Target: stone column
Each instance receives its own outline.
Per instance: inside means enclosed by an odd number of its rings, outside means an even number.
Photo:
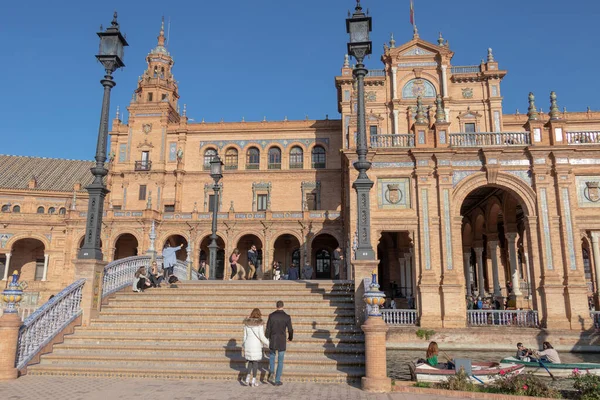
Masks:
[[[3,340],[0,340],[0,381],[7,380],[16,379],[18,375],[18,371],[15,367],[19,330],[22,324],[21,319],[17,313],[5,313],[0,318],[0,336]]]
[[[447,67],[446,65],[442,65],[441,67],[442,71],[442,87],[443,97],[446,98],[448,97],[447,82]]]
[[[484,278],[483,261],[482,257],[483,251],[483,247],[475,247],[474,250],[476,254],[477,272],[478,294],[482,299],[485,297]]]
[[[392,92],[393,100],[396,100],[397,98],[397,67],[393,67],[391,68],[392,78]]]
[[[108,263],[104,261],[89,259],[78,259],[72,262],[75,266],[74,281],[85,277],[86,281],[82,290],[81,308],[83,312],[82,317],[82,326],[89,326],[91,319],[97,318],[101,307],[102,287],[104,268]]]
[[[498,267],[497,252],[498,240],[492,240],[487,242],[488,244],[490,253],[490,257],[492,265],[493,285],[493,294],[495,298],[502,297],[501,289],[499,281]]]
[[[513,292],[513,296],[518,296],[522,295],[520,289],[520,285],[519,272],[517,266],[516,241],[517,232],[509,232],[504,235],[506,236],[509,253],[509,261],[510,263]]]
[[[386,334],[389,328],[382,318],[371,316],[366,321],[361,327],[365,335],[365,375],[362,379],[362,389],[369,392],[376,392],[383,393],[391,391],[391,379],[387,377],[386,346]],[[363,300],[361,295],[361,302]]]
[[[49,254],[44,254],[44,267],[43,272],[42,281],[47,281],[47,275],[49,260]]]
[[[192,256],[193,249],[192,248],[192,242],[193,244],[192,240],[188,241],[188,245],[186,248],[186,255],[187,253],[186,262],[187,270],[186,272],[187,280],[192,280],[192,269],[193,265]]]
[[[595,271],[595,293],[596,305],[597,309],[600,302],[600,231],[592,231],[591,233],[592,245],[592,249],[594,261]],[[7,256],[7,265],[8,263],[8,254]]]
[[[413,275],[412,272],[412,254],[409,252],[406,253],[404,253],[405,266],[406,286],[406,292],[405,294],[407,298],[411,293],[414,299]]]
[[[393,116],[394,120],[393,124],[393,133],[395,134],[399,134],[398,123],[399,125],[399,110],[393,110]]]
[[[527,282],[529,289],[528,298],[532,299],[532,290],[533,290],[532,286],[530,270],[529,257],[528,251],[524,251],[524,264],[525,274],[527,278]]]
[[[463,254],[463,260],[465,276],[466,288],[466,293],[468,296],[472,296],[471,279],[471,267],[470,263],[471,253],[469,248],[469,252],[464,251]]]
[[[10,267],[11,253],[9,252],[10,253],[6,253],[6,262],[3,279],[1,280],[6,281],[8,278],[8,272]]]

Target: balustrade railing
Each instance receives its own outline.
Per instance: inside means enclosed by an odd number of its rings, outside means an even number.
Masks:
[[[141,267],[149,267],[151,258],[150,256],[133,256],[127,258],[116,260],[110,263],[105,267],[104,272],[102,294],[102,298],[103,298],[129,285],[133,284],[135,272]]]
[[[594,322],[594,326],[596,329],[600,329],[600,311],[590,311],[590,315]]]
[[[16,365],[18,369],[24,368],[31,359],[59,333],[78,317],[82,312],[81,308],[82,290],[85,283],[85,279],[80,279],[63,290],[46,303],[39,308],[25,320],[20,329],[17,347]]]
[[[410,309],[383,309],[381,310],[384,322],[385,322],[389,325],[409,326],[413,326],[417,325],[417,311]]]
[[[386,74],[385,70],[381,69],[372,69],[374,70],[369,70],[367,74],[367,77],[382,77],[386,76]]]
[[[451,67],[451,73],[454,74],[464,74],[479,73],[480,71],[480,66],[478,65],[475,65],[471,66],[455,66]]]
[[[568,144],[600,144],[600,131],[575,131],[571,132],[567,131],[566,134],[566,139]]]
[[[415,136],[412,134],[377,134],[370,137],[370,143],[372,148],[390,148],[395,147],[404,148],[415,147]]]
[[[450,143],[451,146],[462,147],[474,147],[497,146],[523,146],[531,144],[530,132],[477,132],[475,133],[455,133],[449,135]]]
[[[173,274],[178,278],[178,279],[182,281],[184,280],[188,280],[187,275],[187,263],[182,261],[178,260],[174,268]],[[191,273],[192,271],[192,280],[199,280],[199,273],[195,270],[192,268]]]
[[[467,322],[469,326],[511,326],[537,328],[539,325],[538,315],[537,311],[531,310],[467,310]]]

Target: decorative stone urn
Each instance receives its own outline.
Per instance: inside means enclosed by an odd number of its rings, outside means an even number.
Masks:
[[[19,276],[16,270],[12,275],[12,279],[5,290],[2,293],[2,298],[5,304],[4,313],[7,314],[15,314],[18,312],[17,307],[22,299],[23,295],[23,290],[26,286],[25,282],[20,283],[18,282]]]
[[[367,306],[367,314],[369,317],[373,316],[377,317],[381,317],[380,305],[382,307],[385,303],[385,294],[379,290],[380,286],[377,282],[377,278],[376,269],[372,273],[372,280],[368,290],[367,290],[363,296],[363,299]]]

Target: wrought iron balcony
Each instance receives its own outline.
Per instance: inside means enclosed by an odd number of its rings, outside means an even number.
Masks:
[[[531,145],[531,141],[530,132],[477,132],[475,133],[457,133],[449,135],[450,145],[454,147],[479,147],[502,146],[524,146]]]
[[[135,171],[150,171],[151,169],[152,162],[151,161],[147,161],[141,160],[143,161],[135,161]]]

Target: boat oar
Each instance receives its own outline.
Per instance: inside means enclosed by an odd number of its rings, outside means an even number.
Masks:
[[[547,371],[549,375],[552,379],[552,380],[556,380],[556,378],[554,376],[544,364],[541,360],[542,359],[538,360],[538,363]]]

